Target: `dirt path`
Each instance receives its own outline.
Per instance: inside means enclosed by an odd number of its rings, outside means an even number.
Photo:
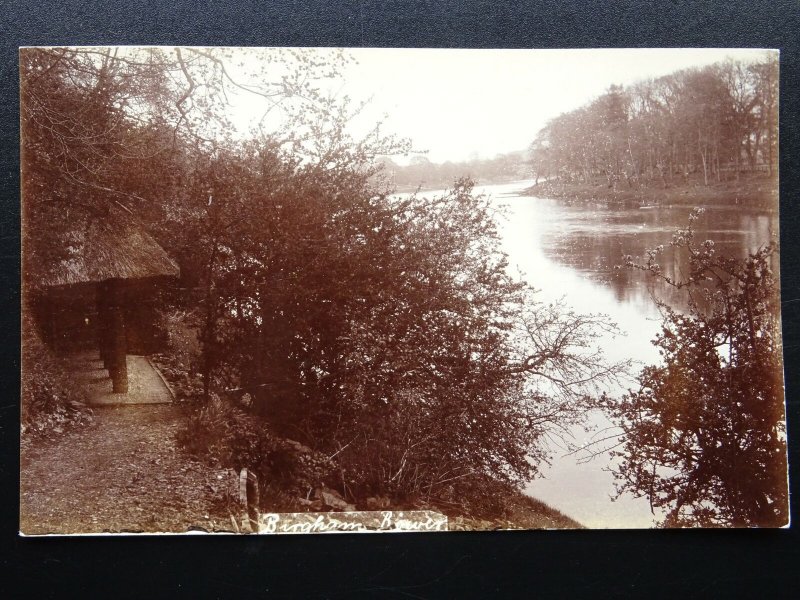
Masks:
[[[226,484],[231,476],[221,469],[212,469],[188,457],[175,446],[175,434],[181,423],[180,410],[173,405],[95,407],[93,421],[90,425],[73,429],[53,440],[23,444],[21,459],[21,531],[26,534],[123,532],[184,532],[191,529],[230,530],[232,525],[225,503]]]

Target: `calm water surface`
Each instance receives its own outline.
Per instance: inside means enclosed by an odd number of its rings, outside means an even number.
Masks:
[[[476,191],[489,194],[494,202],[507,206],[508,216],[499,223],[502,241],[515,273],[518,269],[544,300],[563,298],[577,311],[606,314],[617,323],[624,336],[619,338],[601,337],[601,344],[609,360],[635,359],[644,364],[658,363],[658,354],[651,341],[659,329],[659,315],[653,300],[654,295],[679,306],[683,301],[682,297],[654,284],[644,273],[627,270],[615,271],[625,255],[641,257],[647,249],[669,244],[674,230],[687,224],[690,207],[635,209],[610,209],[600,206],[570,206],[556,200],[518,195],[533,182],[521,181],[510,184],[478,187]],[[590,527],[648,527],[654,524],[647,500],[624,496],[614,501],[613,477],[608,470],[611,465],[607,451],[588,462],[581,463],[554,444],[552,465],[543,469],[544,477],[531,483],[525,491]],[[718,253],[742,257],[769,241],[772,231],[777,232],[777,217],[768,213],[727,207],[708,207],[695,226],[699,240],[713,239]],[[616,433],[609,422],[600,412],[589,416],[596,430],[588,435],[579,429],[572,432],[577,442],[584,444]],[[668,248],[659,261],[664,271],[678,277],[686,266],[681,256]]]

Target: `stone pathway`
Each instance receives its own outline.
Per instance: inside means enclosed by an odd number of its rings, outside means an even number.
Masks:
[[[113,393],[111,380],[96,352],[85,352],[71,356],[69,360],[73,373],[83,384],[87,392],[89,403],[94,406],[103,405],[132,404],[159,404],[172,402],[173,394],[162,377],[148,359],[144,356],[129,355],[126,357],[128,373],[128,392],[124,394]]]

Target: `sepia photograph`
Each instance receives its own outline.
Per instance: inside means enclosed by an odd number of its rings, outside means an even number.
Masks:
[[[26,536],[104,534],[294,534],[562,529],[783,528],[790,524],[781,322],[778,172],[779,51],[763,49],[589,49],[557,50],[90,46],[19,48],[22,276],[19,532]]]

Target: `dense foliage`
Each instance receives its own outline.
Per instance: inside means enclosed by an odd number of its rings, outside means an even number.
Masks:
[[[659,250],[652,251],[647,264],[638,266],[687,293],[689,310],[681,313],[662,304],[664,327],[653,343],[658,347],[664,363],[644,368],[639,378],[641,389],[629,394],[615,405],[614,414],[625,433],[622,450],[614,453],[623,460],[615,473],[619,491],[649,498],[651,505],[665,515],[663,526],[782,526],[788,521],[787,475],[778,286],[772,267],[776,257],[776,246],[766,245],[743,260],[718,255],[711,240],[697,244],[691,225],[675,235],[672,246],[688,254],[688,271],[681,280],[665,275],[658,264]]]
[[[510,276],[496,233],[497,207],[463,179],[438,198],[393,197],[376,180],[375,157],[404,150],[405,144],[371,133],[359,141],[348,135],[349,103],[324,93],[322,82],[335,78],[344,57],[322,60],[312,51],[286,51],[262,61],[260,71],[246,84],[231,75],[232,51],[193,49],[28,49],[21,52],[26,292],[33,290],[49,267],[81,250],[80,239],[65,239],[65,233],[110,216],[109,208],[116,205],[138,219],[181,264],[181,280],[164,312],[174,325],[180,354],[201,377],[203,387],[187,394],[198,406],[182,438],[186,445],[235,467],[247,466],[274,480],[282,457],[306,447],[327,469],[313,472],[351,499],[374,493],[421,501],[479,502],[484,507],[535,475],[549,454],[544,439],[580,421],[604,384],[616,377],[624,365],[608,365],[593,343],[597,334],[614,328],[601,316],[576,315],[563,306],[537,303],[534,292]],[[234,89],[269,100],[262,126],[247,141],[230,138],[225,99]]]
[[[216,190],[196,213],[197,221],[181,222],[196,258],[202,295],[195,315],[203,343],[202,370],[207,391],[226,391],[234,398],[246,393],[274,431],[336,458],[338,487],[352,498],[373,494],[443,500],[502,492],[533,477],[548,453],[541,442],[545,433],[578,421],[600,385],[617,375],[620,365],[608,365],[588,348],[600,329],[611,327],[601,317],[574,315],[561,307],[537,305],[524,285],[510,278],[496,232],[496,209],[487,198],[473,194],[471,183],[463,180],[441,197],[390,198],[368,187],[368,172],[344,180],[338,174],[306,176],[303,169],[287,171],[281,161],[260,151],[203,168],[204,177],[217,177],[209,189]]]
[[[42,340],[30,315],[23,315],[21,327],[22,339],[22,366],[21,389],[22,404],[20,417],[22,432],[26,434],[43,435],[62,432],[68,426],[87,422],[92,418],[84,403],[84,393],[80,384],[73,379],[66,367]]]

